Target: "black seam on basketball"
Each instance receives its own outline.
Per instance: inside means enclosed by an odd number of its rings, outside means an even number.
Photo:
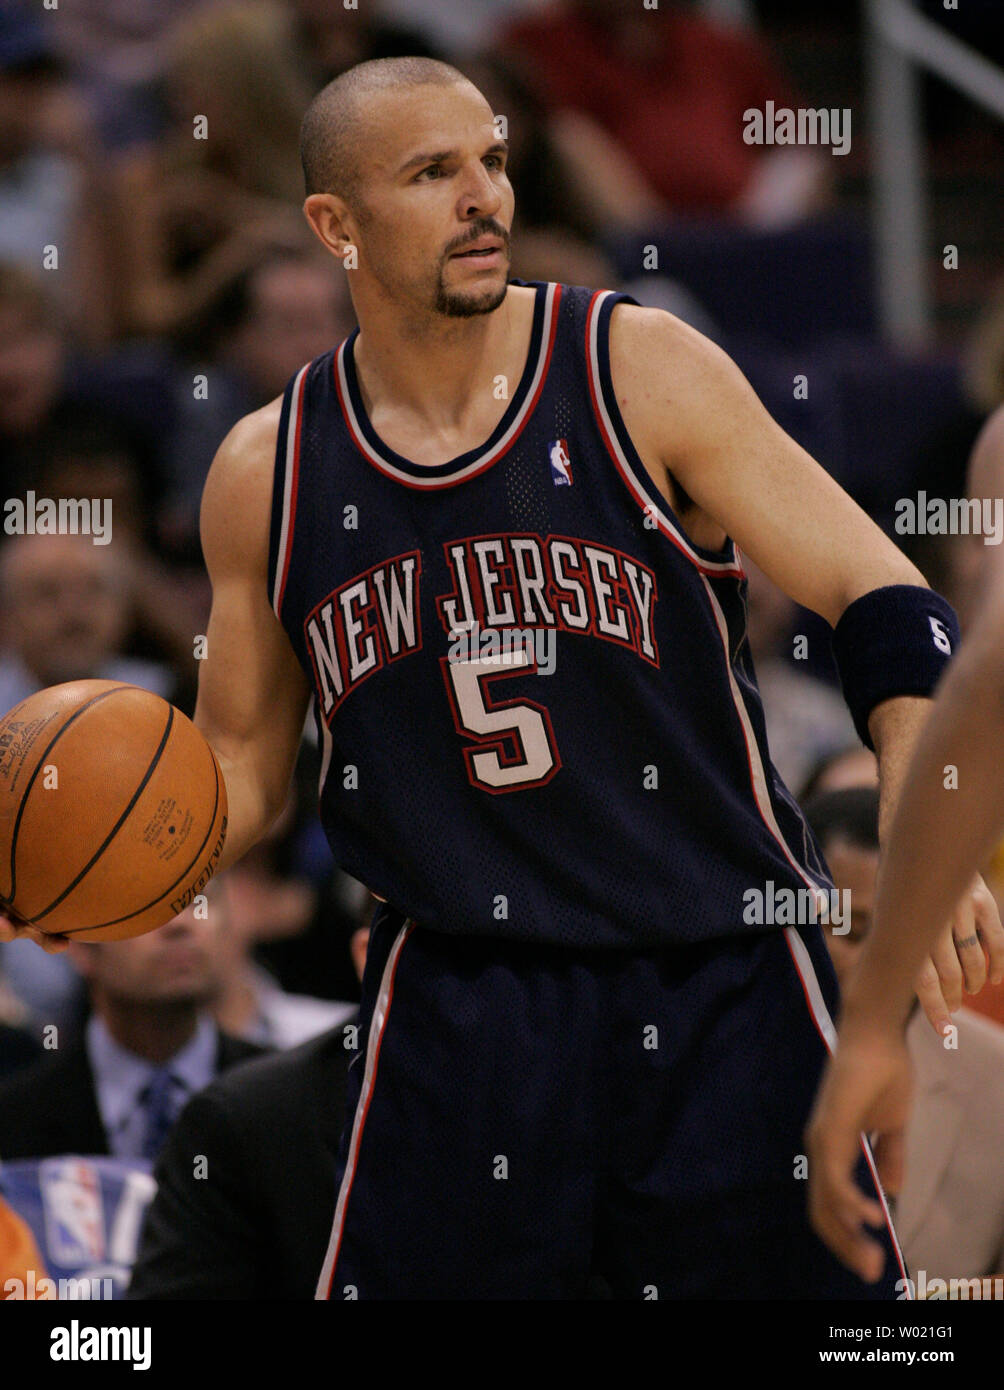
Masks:
[[[95,704],[122,690],[128,690],[136,688],[127,684],[122,684],[94,696],[71,715],[54,736],[40,756],[23,792],[19,806],[12,835],[10,855],[10,894],[2,901],[13,904],[16,887],[15,855],[20,826],[31,789],[51,750],[70,726]],[[20,705],[8,713],[14,713]]]
[[[138,786],[130,800],[102,843],[88,862],[77,875],[47,907],[33,916],[32,922],[36,923],[53,911],[75,888],[100,859],[131,813],[135,805],[156,769],[165,748],[174,720],[174,707],[169,704],[167,722],[159,744]]]
[[[207,832],[198,850],[186,870],[158,896],[132,912],[119,918],[100,923],[67,929],[58,934],[65,936],[70,936],[86,931],[98,931],[140,915],[169,895],[175,889],[189,876],[201,857],[204,849],[212,834],[216,821],[216,815],[219,805],[220,775],[215,756],[210,749],[215,781],[215,794],[214,805]]]

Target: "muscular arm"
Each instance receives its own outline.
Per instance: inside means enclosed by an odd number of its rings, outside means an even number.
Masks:
[[[717,547],[728,533],[782,590],[835,626],[848,604],[874,588],[895,584],[925,585],[924,577],[827,473],[775,423],[733,361],[702,335],[662,311],[619,306],[611,320],[611,363],[614,385],[625,423],[653,480],[699,544]],[[970,900],[961,903],[938,945],[916,986],[931,1024],[940,1032],[962,1000],[963,985],[975,993],[986,981],[986,962],[975,933],[978,918],[995,965],[1004,960],[1004,938],[985,889],[979,884]],[[884,701],[871,712],[869,727],[880,762],[880,828],[885,841],[910,757],[930,712],[931,700],[904,697]]]
[[[195,721],[217,755],[225,778],[229,805],[229,822],[221,869],[235,862],[260,838],[285,804],[309,700],[309,685],[267,597],[267,571],[272,479],[280,403],[276,401],[240,421],[225,438],[214,460],[204,490],[201,515],[202,545],[213,592],[205,661],[201,664]]]
[[[612,376],[625,422],[653,480],[697,542],[717,548],[728,534],[782,590],[835,625],[848,604],[873,588],[895,584],[924,585],[924,577],[810,455],[776,425],[732,359],[702,335],[664,312],[623,306],[614,311],[611,327]],[[905,698],[883,702],[872,714],[869,727],[879,756],[883,830],[888,822],[909,753],[928,712],[929,700]]]
[[[893,584],[925,584],[923,576],[817,462],[772,419],[735,363],[704,336],[663,311],[619,306],[611,321],[611,362],[614,385],[625,423],[655,484],[679,514],[695,542],[718,546],[728,534],[784,592],[834,625],[848,604],[873,588]],[[680,488],[690,500],[689,507],[680,503]]]

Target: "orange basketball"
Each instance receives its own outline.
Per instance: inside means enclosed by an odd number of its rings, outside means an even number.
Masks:
[[[86,941],[124,939],[153,930],[181,912],[212,877],[223,848],[227,823],[227,799],[223,777],[212,749],[188,718],[160,697],[137,687],[106,680],[83,680],[43,689],[0,718],[0,909],[44,931]]]

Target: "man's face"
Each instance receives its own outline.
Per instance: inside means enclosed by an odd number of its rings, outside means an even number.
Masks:
[[[95,676],[119,646],[128,622],[128,597],[122,565],[112,546],[95,545],[87,536],[34,535],[17,538],[7,559],[4,572],[3,612],[5,637],[32,672],[46,685]]]
[[[862,946],[871,928],[879,857],[878,851],[858,846],[841,837],[836,836],[826,841],[824,853],[837,889],[850,891],[850,932],[837,936],[829,925],[822,928],[841,989],[845,985],[858,960]]]
[[[59,390],[63,371],[64,347],[58,331],[39,323],[22,307],[9,303],[0,306],[0,434],[16,437],[38,429]]]
[[[266,265],[255,275],[252,287],[252,311],[246,323],[231,338],[228,355],[264,402],[278,395],[302,364],[322,354],[350,332],[355,322],[343,283],[328,266],[290,261]]]
[[[434,312],[454,318],[492,312],[505,297],[510,265],[509,236],[514,206],[513,192],[505,171],[506,151],[495,130],[490,106],[470,83],[425,85],[374,94],[366,99],[366,138],[359,151],[360,192],[352,209],[358,233],[360,267],[393,302],[424,314]]]
[[[220,916],[210,904],[206,918],[196,918],[193,907],[157,930],[129,940],[105,943],[76,943],[69,947],[80,972],[108,998],[119,1003],[136,1005],[205,1003],[212,998],[217,989],[221,935],[224,925]]]

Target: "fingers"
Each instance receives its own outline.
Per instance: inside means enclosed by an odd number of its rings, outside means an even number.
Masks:
[[[27,929],[25,934],[43,949],[47,954],[57,954],[66,950],[70,943],[68,937]]]
[[[965,991],[970,994],[978,993],[987,981],[987,971],[986,958],[977,927],[975,904],[971,894],[960,905],[952,920],[952,932],[956,951],[962,970]]]
[[[939,1037],[943,1037],[946,1029],[951,1026],[951,1014],[943,994],[938,971],[935,966],[933,959],[929,957],[918,975],[915,986],[918,1000],[932,1027]]]
[[[839,1123],[824,1110],[809,1128],[810,1175],[809,1202],[810,1221],[817,1234],[844,1264],[866,1282],[873,1283],[880,1278],[884,1265],[884,1251],[879,1244],[865,1233],[865,1226],[880,1226],[885,1219],[880,1204],[863,1194],[852,1177],[860,1148],[860,1134],[851,1127]]]
[[[1004,930],[996,902],[982,878],[978,878],[972,894],[972,899],[976,928],[989,958],[989,973],[992,984],[1000,984],[1004,979]]]
[[[962,1006],[964,976],[957,943],[955,925],[958,913],[947,928],[940,932],[931,951],[931,957],[938,974],[941,992],[949,1014]],[[968,924],[970,937],[975,934],[971,918],[967,924],[964,919],[958,939],[964,939]]]
[[[43,932],[7,915],[0,915],[0,944],[9,943],[19,939],[28,939],[38,945],[47,953],[53,954],[63,952],[68,946],[70,941],[67,937]]]

